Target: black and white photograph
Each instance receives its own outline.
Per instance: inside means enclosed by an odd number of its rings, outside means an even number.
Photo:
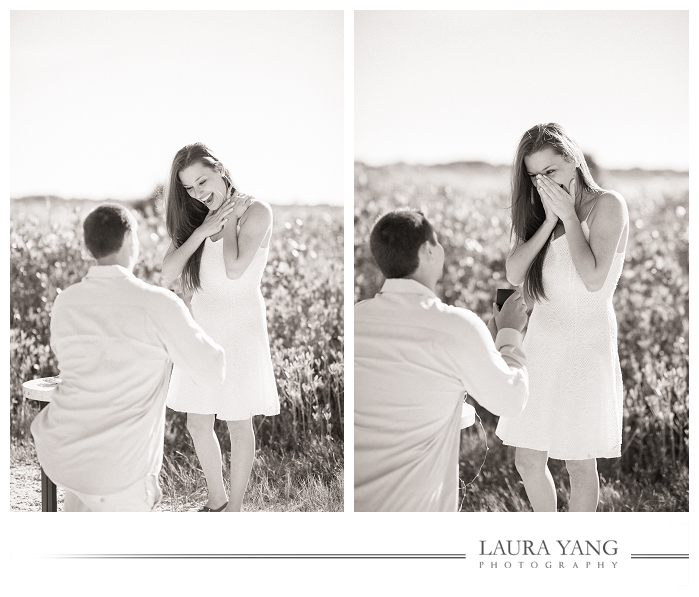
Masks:
[[[696,122],[688,101],[694,81],[690,3],[622,4],[379,2],[344,1],[333,3],[183,3],[12,5],[7,12],[8,83],[7,210],[9,345],[7,440],[11,459],[4,528],[9,590],[26,594],[307,594],[324,591],[355,595],[577,594],[691,595],[689,312],[691,304],[689,186]],[[233,513],[233,517],[198,517],[195,513]]]
[[[343,143],[343,11],[131,11],[11,11],[10,16],[10,175],[10,509],[23,512],[335,512],[344,510]]]
[[[688,256],[689,180],[689,24],[687,11],[356,11],[355,16],[354,502],[356,511],[565,512],[686,512],[689,508],[689,260]]]

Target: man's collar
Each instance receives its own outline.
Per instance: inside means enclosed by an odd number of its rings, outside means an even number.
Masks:
[[[98,277],[103,278],[128,277],[132,277],[133,273],[124,267],[114,264],[116,265],[95,265],[91,266],[86,276],[84,276],[94,278]]]
[[[432,298],[437,298],[434,292],[422,284],[413,279],[403,278],[390,278],[385,281],[381,289],[381,293],[385,293],[414,294]]]

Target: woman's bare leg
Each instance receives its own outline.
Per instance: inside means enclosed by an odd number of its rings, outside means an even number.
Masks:
[[[536,512],[557,512],[556,493],[553,479],[547,465],[548,457],[548,452],[517,447],[515,457],[515,466],[524,483],[526,492],[532,508]]]
[[[230,499],[225,511],[241,511],[243,498],[250,476],[255,450],[255,439],[252,424],[252,418],[246,420],[236,421],[227,421],[230,433],[231,443],[230,486]]]
[[[569,504],[569,512],[595,512],[599,501],[599,479],[596,466],[596,459],[589,459],[587,460],[570,460],[566,461],[566,467],[569,474],[571,489]]]
[[[215,415],[207,415],[187,413],[187,428],[194,443],[195,450],[206,479],[208,495],[207,507],[214,509],[221,507],[227,500],[222,473],[222,460],[220,444],[214,430]]]

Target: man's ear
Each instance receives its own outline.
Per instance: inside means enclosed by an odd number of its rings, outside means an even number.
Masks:
[[[427,240],[421,245],[420,250],[425,257],[427,258],[431,258],[433,254],[435,247],[434,243],[433,245],[429,240]]]
[[[420,262],[424,262],[425,260],[428,256],[427,249],[425,245],[427,243],[422,243],[419,248],[418,251],[418,258]]]

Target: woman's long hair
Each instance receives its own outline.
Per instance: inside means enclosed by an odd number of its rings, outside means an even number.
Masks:
[[[166,225],[168,233],[176,248],[180,247],[202,223],[209,211],[207,207],[199,201],[192,198],[187,192],[178,176],[181,171],[195,163],[200,163],[210,168],[223,167],[222,175],[228,188],[234,185],[229,172],[204,143],[195,143],[185,146],[177,152],[173,159],[167,186],[165,190],[166,204]],[[181,282],[183,290],[187,292],[193,292],[201,288],[200,277],[200,267],[204,244],[203,242],[189,258],[181,274]]]
[[[530,239],[544,222],[546,215],[539,193],[528,174],[523,159],[543,149],[549,148],[569,162],[575,164],[578,184],[583,190],[589,192],[602,190],[593,179],[582,151],[561,125],[554,123],[536,125],[524,133],[517,148],[512,170],[512,201],[511,205],[512,231],[516,240],[515,246]],[[524,284],[524,295],[530,301],[541,301],[547,298],[544,290],[542,273],[544,261],[551,239],[549,238],[530,265],[526,274]]]

